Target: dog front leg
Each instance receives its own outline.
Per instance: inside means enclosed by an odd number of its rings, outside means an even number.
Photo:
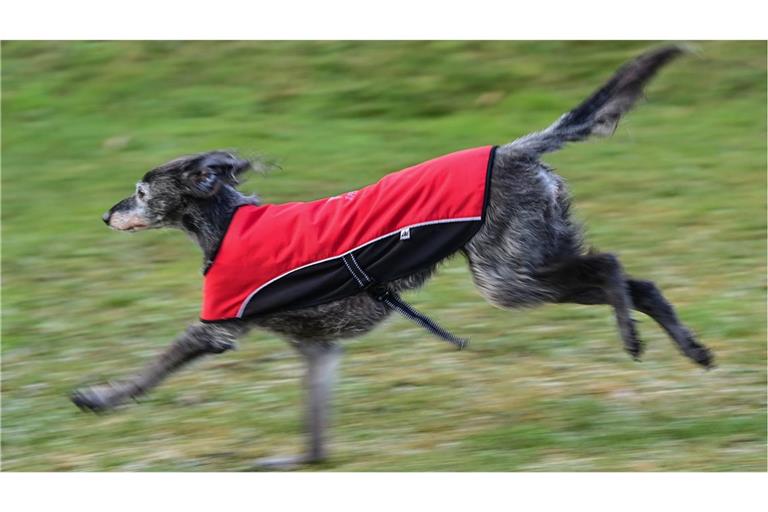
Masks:
[[[292,469],[303,464],[322,462],[327,457],[326,444],[326,435],[330,414],[330,404],[337,373],[343,350],[340,345],[333,343],[308,342],[295,345],[297,349],[305,359],[307,365],[304,380],[305,394],[305,429],[308,436],[308,442],[306,451],[303,455],[282,457],[281,456],[265,458],[256,461],[257,468],[271,470]]]
[[[234,348],[237,337],[245,332],[245,327],[240,323],[233,322],[225,324],[196,324],[191,326],[171,344],[171,346],[135,376],[121,381],[82,388],[73,392],[71,399],[79,408],[97,412],[106,411],[150,391],[172,373],[186,364],[206,354],[218,354]]]
[[[327,345],[318,343],[311,343],[298,348],[307,361],[307,372],[305,383],[307,397],[305,422],[309,441],[307,449],[307,462],[318,462],[326,459],[326,432],[329,422],[331,397],[336,380],[338,366],[343,352],[341,346],[334,344]]]

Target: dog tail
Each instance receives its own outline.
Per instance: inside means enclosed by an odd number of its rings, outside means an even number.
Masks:
[[[610,80],[574,109],[560,117],[555,123],[542,131],[529,134],[510,143],[505,147],[515,152],[535,156],[560,149],[565,143],[584,140],[593,135],[606,136],[613,134],[622,116],[631,109],[642,95],[644,87],[660,68],[687,50],[681,46],[665,46],[645,53],[628,62],[617,71]]]

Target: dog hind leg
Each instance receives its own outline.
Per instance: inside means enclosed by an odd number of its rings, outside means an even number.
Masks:
[[[678,346],[683,354],[698,364],[710,369],[714,363],[714,358],[709,349],[698,342],[692,332],[680,322],[673,307],[666,299],[656,285],[652,281],[629,279],[627,283],[636,309],[652,317],[667,333]]]
[[[632,279],[628,279],[626,283],[635,309],[653,318],[665,331],[676,344],[684,355],[705,368],[712,368],[714,364],[714,357],[709,349],[698,342],[692,332],[680,322],[673,307],[652,281]],[[606,293],[600,288],[592,287],[573,292],[558,302],[569,302],[588,305],[609,304]]]
[[[620,263],[614,255],[606,253],[571,257],[555,265],[537,272],[537,278],[556,292],[556,302],[574,302],[576,298],[592,290],[592,299],[603,299],[603,303],[613,306],[618,328],[626,351],[635,359],[639,359],[643,348],[630,313],[633,305]]]

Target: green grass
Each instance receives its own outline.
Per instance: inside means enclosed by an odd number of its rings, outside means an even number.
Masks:
[[[101,417],[80,413],[66,400],[77,384],[128,374],[167,344],[198,312],[201,284],[197,249],[179,232],[148,232],[129,237],[104,229],[100,213],[129,192],[146,169],[181,154],[223,147],[277,159],[284,170],[249,180],[244,189],[257,190],[268,201],[307,200],[356,188],[392,171],[456,149],[505,141],[548,124],[588,94],[624,60],[652,44],[642,42],[450,42],[4,43],[2,47],[2,448],[3,470],[244,470],[254,458],[298,450],[300,443],[300,362],[286,344],[264,332],[244,338],[239,351],[211,358],[177,375],[138,405]],[[655,280],[679,309],[680,315],[716,353],[719,369],[707,373],[684,360],[653,322],[643,317],[639,328],[649,348],[642,364],[633,363],[623,352],[607,307],[555,306],[516,312],[495,310],[480,299],[460,258],[453,261],[424,289],[407,298],[451,329],[473,338],[470,350],[457,353],[404,320],[395,319],[362,339],[348,343],[335,408],[332,460],[318,469],[346,471],[567,471],[610,470],[766,471],[766,46],[764,42],[700,42],[700,54],[675,63],[650,86],[649,101],[627,118],[612,139],[573,146],[548,158],[571,183],[578,218],[586,222],[590,244],[618,253],[630,273]]]

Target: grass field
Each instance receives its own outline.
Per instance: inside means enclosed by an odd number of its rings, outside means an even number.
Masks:
[[[8,471],[219,471],[248,469],[255,458],[295,451],[300,447],[300,361],[287,345],[266,333],[250,334],[237,351],[203,361],[176,376],[139,404],[99,417],[78,411],[66,397],[76,385],[129,374],[166,345],[198,312],[201,282],[199,251],[181,233],[155,231],[129,236],[106,230],[99,215],[124,196],[147,169],[181,154],[227,147],[275,159],[283,170],[252,178],[244,187],[270,201],[307,200],[357,188],[387,173],[456,149],[506,141],[545,126],[584,97],[626,59],[654,43],[634,42],[446,42],[116,43],[2,43],[2,469]],[[426,288],[406,298],[452,330],[473,339],[469,351],[456,352],[399,317],[365,337],[348,343],[336,400],[331,461],[316,469],[340,471],[766,471],[766,46],[764,42],[704,42],[697,53],[667,68],[649,88],[649,101],[627,118],[612,139],[573,146],[547,158],[571,184],[578,218],[586,222],[591,245],[618,253],[630,273],[655,280],[717,358],[718,369],[706,373],[683,358],[653,322],[637,315],[648,348],[643,363],[633,363],[622,350],[607,307],[559,306],[513,312],[491,308],[475,292],[462,259],[456,257]]]

